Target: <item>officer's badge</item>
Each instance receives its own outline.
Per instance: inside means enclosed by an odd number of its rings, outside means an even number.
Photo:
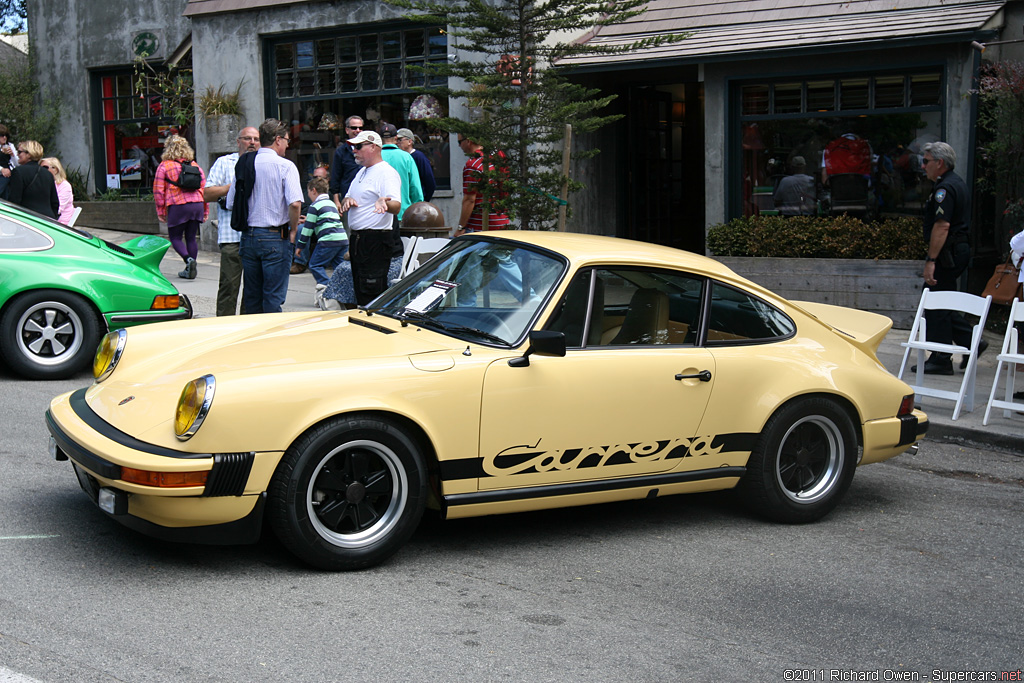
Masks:
[[[935,199],[937,203],[942,203],[946,195],[946,190],[943,188],[936,191],[935,195]]]

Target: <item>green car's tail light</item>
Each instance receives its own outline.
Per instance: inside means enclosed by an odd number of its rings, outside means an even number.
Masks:
[[[122,355],[127,339],[127,331],[123,328],[107,333],[101,341],[94,356],[93,373],[96,381],[100,382],[107,378],[114,370]]]
[[[174,427],[177,438],[182,441],[188,440],[199,430],[209,411],[214,397],[216,382],[213,375],[206,375],[191,381],[185,385],[179,398],[175,414]]]

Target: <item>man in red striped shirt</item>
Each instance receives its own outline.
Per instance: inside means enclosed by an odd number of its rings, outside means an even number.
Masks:
[[[455,237],[465,233],[483,230],[483,194],[479,191],[483,179],[484,157],[482,146],[458,133],[458,144],[468,158],[463,169],[463,196],[462,209]],[[506,214],[492,211],[488,215],[487,230],[495,230],[508,228],[509,218]],[[489,164],[490,170],[494,170],[494,164]],[[504,157],[499,151],[496,156]]]

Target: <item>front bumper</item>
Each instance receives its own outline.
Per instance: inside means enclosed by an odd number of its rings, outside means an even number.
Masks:
[[[193,543],[238,544],[255,542],[260,536],[265,491],[246,491],[256,453],[199,454],[176,451],[144,443],[114,428],[94,414],[84,400],[86,389],[54,399],[45,416],[51,437],[51,451],[57,460],[71,460],[83,490],[109,515],[119,522],[148,535],[167,540]],[[208,471],[206,485],[177,488],[160,488],[122,481],[122,466],[155,471]]]

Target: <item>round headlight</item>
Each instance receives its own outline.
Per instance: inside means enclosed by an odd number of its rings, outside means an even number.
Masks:
[[[120,359],[126,343],[127,331],[123,328],[107,333],[101,341],[94,356],[93,369],[94,379],[100,383],[112,373]]]
[[[181,393],[176,410],[174,424],[175,432],[178,439],[182,441],[188,440],[199,430],[209,411],[214,397],[216,382],[213,375],[205,375],[186,384]]]

